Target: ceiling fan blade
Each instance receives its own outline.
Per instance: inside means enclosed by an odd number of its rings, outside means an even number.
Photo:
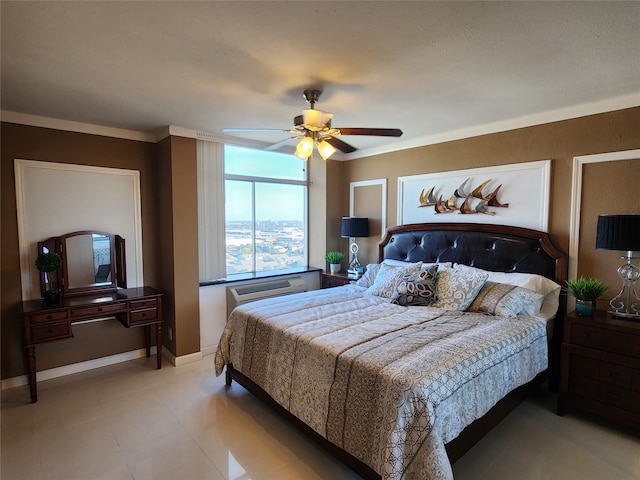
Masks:
[[[381,136],[398,137],[402,136],[403,132],[399,129],[385,128],[338,128],[341,135],[358,135]]]
[[[276,132],[280,133],[285,132],[290,132],[290,130],[282,129],[277,129],[255,128],[225,128],[224,127],[223,132],[227,132],[231,133],[234,132],[238,133],[243,132]]]
[[[266,151],[275,150],[293,140],[299,137],[291,137],[286,139],[285,139],[270,145],[265,148]]]
[[[325,141],[331,145],[335,148],[345,153],[351,153],[357,150],[356,148],[337,138],[332,136],[325,137]]]

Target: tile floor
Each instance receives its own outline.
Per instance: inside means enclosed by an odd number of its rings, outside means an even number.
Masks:
[[[39,402],[30,405],[27,386],[2,391],[1,428],[1,480],[109,479],[252,480],[326,479],[339,480],[360,478],[330,457],[236,384],[227,390],[223,376],[215,378],[212,355],[201,361],[179,367],[166,366],[160,371],[153,369],[153,360],[142,359],[39,383]],[[605,479],[609,480],[640,479],[640,434],[575,414],[559,417],[554,414],[555,398],[543,387],[532,396],[453,466],[456,480],[479,479]]]

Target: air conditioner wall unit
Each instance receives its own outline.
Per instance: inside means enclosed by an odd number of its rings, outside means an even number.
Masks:
[[[307,291],[308,289],[306,282],[302,277],[290,277],[292,278],[279,279],[253,283],[230,286],[226,288],[227,306],[227,318],[235,307],[242,304],[271,297],[280,296]]]

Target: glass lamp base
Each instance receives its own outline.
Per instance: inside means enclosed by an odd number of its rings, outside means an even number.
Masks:
[[[623,283],[621,290],[615,297],[610,300],[609,305],[610,307],[608,311],[613,316],[636,319],[640,319],[640,298],[636,290],[636,283],[640,277],[640,270],[632,262],[632,252],[629,252],[627,259],[627,264],[621,266],[618,271]]]

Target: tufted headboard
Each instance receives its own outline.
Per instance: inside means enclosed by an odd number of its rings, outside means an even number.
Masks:
[[[387,229],[384,238],[378,243],[378,258],[380,262],[387,258],[412,262],[444,262],[461,263],[486,270],[505,272],[535,273],[551,279],[563,287],[567,278],[567,256],[552,244],[548,233],[519,227],[486,224],[426,223],[395,226]],[[554,320],[550,346],[550,388],[555,391],[558,387],[560,350],[566,306],[566,296],[561,294],[558,311]]]
[[[567,256],[552,244],[548,233],[518,227],[483,224],[427,223],[402,225],[388,228],[384,237],[378,244],[378,253],[379,261],[389,258],[411,262],[447,262],[460,263],[491,271],[533,273],[545,276],[563,286],[567,277]]]

